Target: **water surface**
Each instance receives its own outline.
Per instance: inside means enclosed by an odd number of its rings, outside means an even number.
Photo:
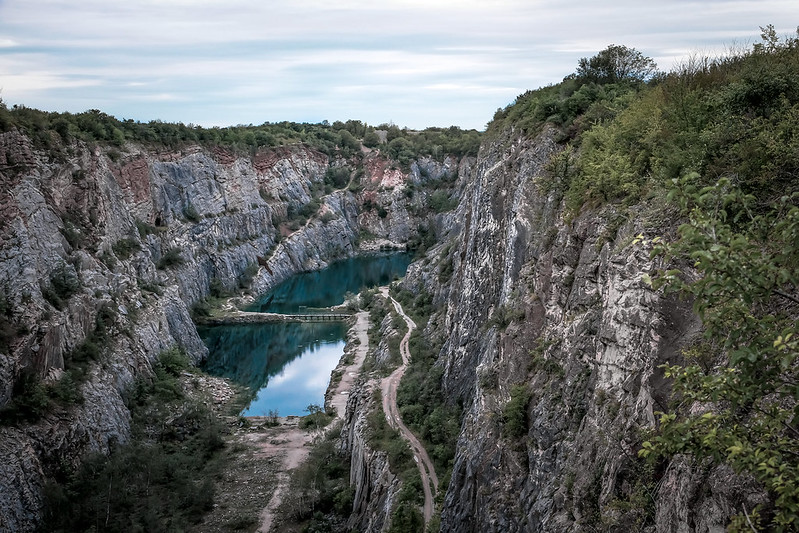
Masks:
[[[331,370],[335,367],[343,352],[346,327],[344,322],[304,323],[243,324],[210,327],[198,329],[209,348],[209,356],[204,366],[205,370],[211,374],[229,378],[258,392],[242,416],[262,416],[275,409],[281,416],[306,414],[304,409],[310,404],[322,405]]]
[[[249,310],[260,312],[294,313],[343,304],[345,292],[358,293],[363,289],[374,286],[386,285],[395,279],[404,276],[412,257],[410,253],[394,253],[385,255],[357,257],[336,262],[322,270],[298,274],[290,278],[262,296]]]
[[[261,416],[276,410],[280,416],[307,414],[305,408],[311,404],[322,406],[330,375],[343,353],[347,325],[341,322],[292,323],[283,323],[227,325],[197,328],[209,349],[209,356],[203,367],[210,374],[229,378],[253,390],[253,399],[242,416]],[[411,258],[409,253],[354,258],[335,263],[323,270],[294,276],[259,299],[251,310],[263,312],[298,313],[343,303],[345,292],[356,293],[366,287],[386,284],[404,275]]]

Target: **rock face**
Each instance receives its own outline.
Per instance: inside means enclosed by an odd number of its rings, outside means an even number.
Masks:
[[[694,341],[700,324],[686,303],[654,291],[641,280],[654,266],[647,248],[633,242],[636,235],[658,236],[673,230],[674,218],[662,202],[632,206],[623,216],[612,207],[589,211],[568,220],[556,182],[552,187],[546,165],[561,148],[547,128],[535,140],[508,133],[483,145],[472,179],[467,182],[449,234],[455,237],[448,256],[436,249],[428,258],[452,262],[451,282],[437,285],[426,268],[411,268],[405,286],[422,286],[447,303],[443,329],[447,339],[438,363],[444,366],[443,388],[449,401],[467,406],[458,443],[453,473],[444,499],[441,531],[463,532],[639,530],[656,518],[656,531],[722,531],[742,501],[750,510],[757,502],[757,489],[722,469],[706,471],[684,463],[667,466],[666,482],[659,489],[646,485],[653,475],[636,455],[642,440],[641,430],[654,425],[654,412],[665,408],[670,389],[658,365],[679,361],[681,349]],[[521,429],[504,423],[512,394],[524,397]]]
[[[272,149],[245,156],[221,149],[188,148],[163,152],[130,145],[121,150],[72,145],[55,154],[38,150],[24,134],[0,134],[0,290],[5,308],[0,330],[10,341],[0,343],[0,406],[12,407],[28,375],[56,385],[69,368],[72,355],[102,323],[108,338],[79,388],[84,402],[58,406],[37,420],[0,427],[0,530],[32,531],[41,517],[43,481],[90,451],[102,451],[129,438],[130,416],[122,398],[136,377],[149,375],[160,351],[178,344],[197,362],[206,354],[190,316],[189,308],[218,287],[262,292],[299,271],[315,269],[358,252],[361,239],[393,244],[427,238],[427,260],[412,264],[404,286],[431,294],[434,305],[444,309],[432,326],[447,339],[439,357],[446,400],[465,408],[452,476],[442,503],[441,530],[463,532],[612,530],[721,531],[734,513],[753,508],[761,496],[756,486],[726,470],[677,461],[659,466],[660,487],[646,484],[654,476],[636,456],[643,430],[654,423],[654,412],[665,407],[671,390],[658,365],[679,361],[681,350],[694,341],[700,325],[688,304],[653,291],[641,279],[656,266],[635,235],[658,236],[673,230],[674,217],[659,199],[620,210],[609,205],[568,218],[557,179],[547,174],[548,163],[562,148],[547,128],[532,140],[508,130],[485,143],[477,160],[418,160],[404,173],[377,151],[363,155],[362,171],[348,187],[320,194],[330,158],[301,145]],[[341,448],[351,453],[355,503],[348,527],[366,531],[385,531],[399,484],[384,455],[369,448],[366,415],[374,400],[368,385],[349,397]],[[430,215],[431,185],[443,181],[460,201],[454,212]],[[319,209],[307,220],[292,220],[295,212],[318,201]],[[521,426],[506,423],[512,405],[521,406]]]
[[[373,388],[363,382],[358,384],[348,401],[341,437],[341,449],[351,457],[350,482],[355,488],[352,513],[347,524],[347,529],[368,532],[379,532],[388,530],[393,503],[400,489],[401,482],[395,474],[390,471],[386,452],[373,450],[368,442],[367,414],[374,408]]]
[[[365,172],[353,181],[361,189],[356,195],[345,188],[324,194],[324,177],[330,163],[328,156],[301,145],[261,150],[252,156],[191,146],[178,150],[161,150],[134,145],[117,148],[90,147],[78,142],[48,150],[39,149],[24,135],[15,131],[0,134],[0,294],[7,311],[1,322],[4,342],[0,343],[0,407],[13,408],[27,377],[55,387],[69,369],[74,351],[97,338],[92,336],[101,321],[104,335],[95,360],[78,386],[84,401],[58,404],[36,420],[0,425],[0,450],[5,458],[0,467],[0,530],[32,530],[41,516],[43,482],[60,468],[74,466],[88,451],[107,451],[112,444],[128,440],[130,417],[122,397],[136,377],[152,375],[152,365],[161,351],[178,344],[197,363],[207,352],[190,317],[191,306],[208,295],[212,287],[262,292],[297,272],[319,268],[334,260],[356,254],[362,231],[403,245],[416,231],[420,217],[408,213],[413,202],[424,205],[424,193],[411,200],[403,191],[417,176],[396,170],[388,177],[386,160],[379,153],[369,154]],[[455,162],[426,162],[428,180],[443,176]],[[291,218],[306,205],[318,202],[319,208],[305,221]],[[364,209],[367,195],[375,196]]]

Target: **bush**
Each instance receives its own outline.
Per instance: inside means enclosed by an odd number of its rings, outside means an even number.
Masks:
[[[79,291],[81,286],[78,276],[74,269],[64,263],[60,263],[52,272],[49,279],[49,284],[42,287],[42,293],[45,299],[54,307],[59,310],[63,309],[66,300]]]
[[[24,371],[14,384],[11,401],[0,409],[0,424],[6,425],[19,423],[23,421],[30,422],[36,421],[50,409],[50,400],[45,387],[32,371]]]
[[[349,183],[351,172],[347,167],[343,166],[339,167],[328,167],[324,179],[325,183],[330,185],[336,189],[344,188]]]
[[[196,209],[192,204],[189,204],[184,208],[183,213],[184,217],[189,221],[195,223],[199,222],[202,218]]]
[[[0,353],[7,354],[10,352],[12,342],[16,336],[17,332],[12,320],[13,314],[13,310],[12,305],[4,289],[0,286]]]
[[[209,285],[209,293],[211,297],[216,298],[223,298],[227,297],[231,294],[225,287],[223,283],[220,279],[216,278],[212,278]]]
[[[149,224],[138,219],[137,218],[135,222],[140,238],[144,239],[148,235],[156,233],[158,230],[156,227]]]
[[[253,262],[248,264],[244,271],[242,273],[239,278],[239,285],[242,289],[246,289],[250,287],[254,278],[259,270],[259,266],[257,262]]]
[[[119,259],[124,260],[128,259],[128,258],[142,249],[138,241],[132,238],[123,238],[113,244],[112,249],[114,253]]]
[[[185,259],[182,257],[180,248],[174,247],[168,249],[161,257],[156,264],[157,268],[162,270],[168,268],[179,266],[185,264]]]
[[[158,364],[170,375],[175,376],[179,376],[182,372],[190,367],[190,360],[183,350],[177,347],[173,347],[162,352],[159,356]]]
[[[511,388],[509,401],[505,406],[503,413],[503,420],[504,426],[507,436],[514,438],[519,438],[526,434],[528,429],[528,423],[527,410],[531,397],[529,389],[526,385],[515,385]]]
[[[370,130],[364,135],[363,142],[364,146],[371,148],[375,148],[380,145],[380,138],[374,130]]]

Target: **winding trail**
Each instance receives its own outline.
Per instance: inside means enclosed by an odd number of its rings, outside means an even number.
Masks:
[[[397,406],[397,388],[410,362],[409,339],[416,325],[412,319],[404,313],[402,306],[392,297],[388,293],[388,287],[381,287],[380,291],[382,295],[392,302],[396,311],[406,322],[408,329],[400,344],[402,363],[391,375],[383,379],[381,383],[383,409],[388,422],[393,428],[398,429],[403,438],[410,444],[422,481],[425,499],[424,504],[424,513],[425,526],[427,526],[432,518],[434,506],[433,494],[438,491],[438,479],[432,462],[424,447],[419,440],[403,422]]]

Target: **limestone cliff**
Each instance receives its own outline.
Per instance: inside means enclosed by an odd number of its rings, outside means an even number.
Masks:
[[[545,127],[532,139],[510,128],[485,142],[477,159],[419,159],[404,171],[377,150],[362,154],[348,186],[324,191],[328,169],[354,164],[299,145],[246,153],[193,146],[169,150],[130,144],[119,149],[74,142],[58,151],[46,151],[15,130],[0,135],[0,283],[6,312],[1,332],[9,341],[0,347],[0,405],[11,406],[31,376],[53,386],[65,379],[76,352],[102,324],[108,339],[78,384],[82,401],[59,403],[38,419],[0,426],[0,512],[0,529],[32,530],[41,515],[43,483],[59,469],[75,465],[88,450],[104,451],[128,438],[130,420],[123,398],[134,378],[149,375],[158,353],[177,343],[197,362],[206,354],[189,315],[191,306],[219,287],[260,293],[298,271],[320,268],[332,260],[358,253],[360,243],[369,240],[377,247],[416,241],[428,253],[411,267],[403,288],[430,294],[437,312],[425,332],[447,339],[438,359],[446,401],[465,409],[453,470],[441,506],[441,531],[563,531],[586,530],[714,531],[724,527],[741,502],[751,509],[762,495],[757,488],[722,468],[704,469],[684,461],[658,465],[657,477],[636,457],[643,431],[654,424],[654,412],[665,407],[670,391],[658,365],[677,361],[700,327],[688,304],[652,290],[642,280],[657,264],[633,237],[669,234],[676,218],[660,197],[626,207],[587,208],[571,219],[549,162],[563,149],[553,128]],[[363,387],[349,400],[341,447],[351,455],[356,504],[348,526],[371,531],[386,530],[399,483],[384,454],[369,448],[365,415],[374,401],[369,387]],[[444,200],[460,199],[454,211],[430,209],[431,184],[448,183]],[[508,425],[508,409],[520,405],[522,425]],[[647,483],[655,477],[663,480],[657,491]]]
[[[734,513],[735,502],[744,502],[752,508],[760,496],[757,489],[724,469],[703,470],[684,463],[659,466],[667,469],[666,482],[657,490],[646,483],[654,477],[637,455],[644,429],[654,426],[654,411],[664,409],[670,391],[658,365],[679,361],[681,349],[695,339],[700,324],[687,303],[654,291],[641,280],[655,266],[647,248],[633,242],[636,235],[661,236],[673,230],[676,216],[660,198],[633,206],[622,216],[614,206],[585,210],[574,219],[568,219],[557,183],[553,188],[548,164],[563,147],[555,142],[555,130],[546,128],[533,139],[508,130],[482,146],[472,179],[467,182],[453,221],[448,226],[451,245],[431,251],[427,260],[437,266],[451,261],[452,281],[437,282],[437,269],[414,263],[403,286],[418,292],[421,287],[434,294],[446,312],[437,327],[447,338],[438,363],[444,367],[443,387],[449,402],[466,405],[453,473],[443,504],[442,532],[640,530],[656,516],[656,531],[721,531]],[[513,394],[521,395],[523,427],[515,432],[505,422]]]
[[[92,354],[76,384],[80,398],[55,403],[43,415],[0,426],[0,449],[5,459],[0,466],[0,530],[26,531],[34,527],[41,515],[43,483],[60,469],[73,467],[87,451],[102,451],[128,439],[130,417],[123,400],[126,390],[137,377],[150,375],[159,352],[175,344],[183,348],[196,363],[207,354],[190,317],[190,307],[207,296],[212,287],[259,293],[297,272],[319,268],[336,259],[355,254],[362,234],[401,246],[416,234],[426,194],[405,195],[405,184],[440,178],[453,163],[420,162],[430,168],[426,176],[397,170],[377,150],[365,156],[367,164],[335,159],[300,144],[245,153],[222,148],[210,149],[192,145],[171,149],[129,143],[120,147],[91,146],[80,141],[45,149],[17,130],[0,134],[0,290],[9,310],[4,316],[4,342],[0,348],[0,406],[13,406],[31,380],[53,386],[78,375],[71,373],[76,353],[83,352],[102,322],[104,341]],[[354,187],[324,191],[325,174],[331,164],[362,166],[364,170],[353,178]],[[307,215],[297,220],[304,207]]]

